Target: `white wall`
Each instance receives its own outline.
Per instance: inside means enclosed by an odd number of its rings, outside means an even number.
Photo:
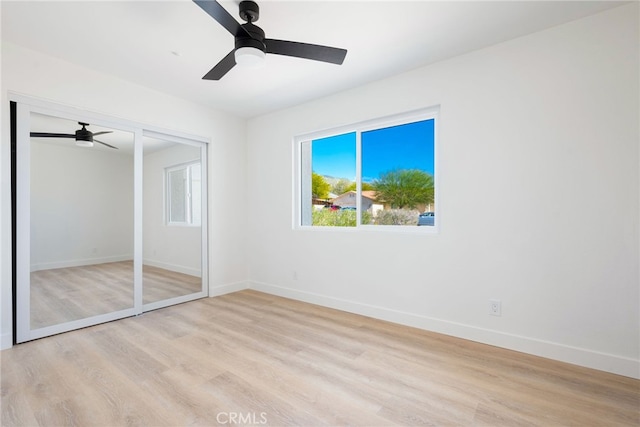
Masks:
[[[186,145],[174,145],[168,148],[145,155],[143,167],[143,196],[144,200],[143,215],[143,259],[145,264],[200,277],[202,272],[201,263],[201,227],[189,226],[170,226],[166,224],[165,215],[164,178],[165,168],[200,159],[200,148]]]
[[[307,104],[248,121],[248,197],[253,206],[270,206],[249,214],[250,282],[256,289],[374,316],[470,339],[640,378],[639,285],[639,71],[638,4],[635,3]],[[441,105],[438,169],[441,232],[437,235],[336,231],[292,231],[292,136],[432,105]],[[502,299],[502,317],[488,316],[488,299]]]
[[[48,56],[13,45],[3,41],[1,58],[2,120],[0,173],[2,178],[1,195],[0,240],[1,244],[0,273],[1,293],[0,333],[3,349],[11,344],[11,285],[10,154],[8,91],[18,93],[170,130],[209,137],[209,200],[226,200],[224,204],[212,203],[209,212],[209,286],[211,295],[246,286],[245,225],[246,217],[237,212],[245,212],[246,164],[245,120],[216,111]]]
[[[31,219],[31,271],[133,259],[133,155],[117,152],[100,151],[77,147],[73,142],[67,146],[38,141],[31,141]]]

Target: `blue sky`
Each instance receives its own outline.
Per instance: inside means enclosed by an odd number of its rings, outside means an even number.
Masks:
[[[356,133],[349,133],[311,141],[312,143],[312,168],[313,172],[323,175],[338,178],[346,178],[350,180],[355,180],[356,150]]]
[[[419,169],[434,175],[434,119],[423,121],[369,131],[362,133],[362,178],[364,182],[369,182],[379,177],[380,173],[395,169]],[[353,132],[312,141],[312,168],[315,173],[340,178],[355,180],[355,162],[356,134]]]

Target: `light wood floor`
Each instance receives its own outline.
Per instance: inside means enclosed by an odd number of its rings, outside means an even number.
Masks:
[[[387,426],[396,425],[481,426],[596,426],[639,426],[640,381],[540,358],[251,291],[245,291],[214,298],[207,298],[151,312],[143,315],[22,344],[1,352],[2,426],[114,426],[258,425],[285,426]]]
[[[31,273],[31,325],[34,329],[126,309],[133,307],[133,261],[123,261],[83,266],[35,271]],[[201,291],[201,278],[151,266],[143,265],[143,303],[150,303]]]

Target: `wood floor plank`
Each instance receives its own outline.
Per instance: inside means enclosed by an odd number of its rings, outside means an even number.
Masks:
[[[33,426],[38,425],[34,412],[31,408],[26,393],[22,392],[22,390],[13,390],[2,395],[1,400],[1,406],[2,414],[1,425],[6,426]]]
[[[459,426],[640,426],[640,381],[502,349],[252,291],[243,291],[214,298],[207,298],[150,312],[141,315],[19,345],[0,353],[1,426],[202,426],[225,425],[321,426],[397,426],[418,425]]]

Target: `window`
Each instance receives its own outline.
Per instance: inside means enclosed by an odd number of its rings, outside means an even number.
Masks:
[[[435,230],[437,225],[436,204],[436,122],[437,108],[367,122],[330,131],[295,137],[296,169],[296,209],[295,223],[296,227],[381,227],[388,226],[407,229]]]
[[[201,194],[201,167],[200,162],[191,162],[193,163],[183,164],[166,168],[165,171],[166,193],[166,216],[168,225],[184,225],[199,226],[201,223],[201,213],[202,209]]]

